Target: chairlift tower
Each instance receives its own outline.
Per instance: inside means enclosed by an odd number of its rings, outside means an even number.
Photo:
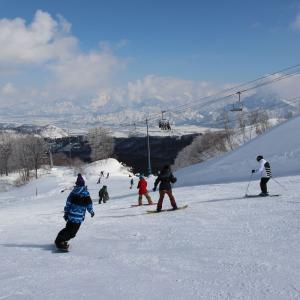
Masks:
[[[152,172],[151,167],[150,149],[149,133],[149,129],[148,118],[146,118],[147,135],[147,142],[148,158],[148,176],[151,175]]]

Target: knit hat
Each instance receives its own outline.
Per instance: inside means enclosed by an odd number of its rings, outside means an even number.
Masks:
[[[259,161],[264,158],[263,157],[262,155],[258,155],[256,159],[258,161]]]
[[[75,181],[76,186],[85,186],[85,182],[81,174],[79,173],[78,172],[76,183]]]

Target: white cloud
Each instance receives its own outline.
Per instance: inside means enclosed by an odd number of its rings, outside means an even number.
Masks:
[[[83,53],[71,56],[69,59],[66,59],[55,64],[50,65],[49,68],[53,73],[57,80],[57,87],[63,92],[65,91],[75,93],[95,94],[96,91],[109,85],[113,76],[126,66],[126,62],[121,60],[113,54],[109,52],[92,52],[84,55]]]
[[[206,81],[200,82],[188,80],[172,77],[165,77],[149,75],[141,80],[137,80],[133,82],[128,82],[128,97],[130,101],[138,102],[144,99],[156,99],[162,102],[168,102],[172,101],[174,102],[181,101],[181,102],[193,100],[202,97],[210,95],[216,91],[216,87]]]
[[[35,15],[31,24],[27,25],[24,19],[18,18],[10,20],[8,19],[4,19],[0,20],[0,63],[4,64],[7,66],[10,64],[14,65],[19,64],[36,64],[45,62],[54,59],[60,59],[64,58],[74,51],[77,44],[77,39],[70,35],[68,35],[70,27],[64,19],[61,16],[58,21],[54,20],[48,13],[38,10]]]
[[[300,74],[294,76],[277,82],[260,89],[259,93],[266,95],[270,94],[274,94],[281,98],[287,99],[292,98],[299,97],[300,95]],[[280,74],[272,77],[275,79],[281,76]]]
[[[4,84],[0,89],[0,93],[5,96],[9,96],[14,95],[17,91],[15,87],[12,83],[9,82],[9,83]]]
[[[71,24],[60,15],[54,18],[48,13],[38,10],[35,15],[31,23],[26,23],[24,19],[20,18],[10,19],[0,19],[0,75],[10,75],[10,78],[16,77],[19,84],[22,80],[22,76],[28,80],[28,76],[31,76],[33,68],[36,68],[33,73],[39,72],[48,81],[36,80],[32,81],[35,88],[39,90],[39,94],[46,94],[49,96],[41,98],[48,102],[49,98],[56,99],[68,95],[75,100],[85,95],[87,97],[95,97],[99,89],[111,84],[114,75],[125,68],[127,63],[124,59],[120,59],[111,51],[111,47],[109,43],[102,43],[102,48],[93,51],[85,52],[81,51],[78,39],[71,34]],[[127,41],[123,39],[115,48],[125,45]],[[36,101],[34,96],[31,101]],[[30,95],[28,95],[28,101],[30,101]]]
[[[300,30],[300,14],[299,12],[295,19],[290,25],[291,28],[295,30]]]

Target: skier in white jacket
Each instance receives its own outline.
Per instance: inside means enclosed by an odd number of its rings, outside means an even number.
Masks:
[[[258,155],[256,159],[259,163],[259,168],[251,171],[254,173],[259,172],[261,176],[260,186],[261,190],[260,196],[267,196],[269,195],[267,189],[267,183],[270,179],[272,177],[270,163],[266,160],[264,159],[262,155]]]

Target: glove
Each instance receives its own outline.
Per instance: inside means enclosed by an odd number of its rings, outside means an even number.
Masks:
[[[252,170],[252,174],[256,172],[256,170]]]
[[[156,187],[154,187],[153,190],[154,193],[156,191]]]
[[[63,217],[65,221],[68,221],[68,214],[66,212]]]
[[[171,182],[174,183],[176,183],[177,179],[175,176],[174,178],[172,178]]]
[[[95,214],[94,212],[91,212],[91,217],[93,218]]]

